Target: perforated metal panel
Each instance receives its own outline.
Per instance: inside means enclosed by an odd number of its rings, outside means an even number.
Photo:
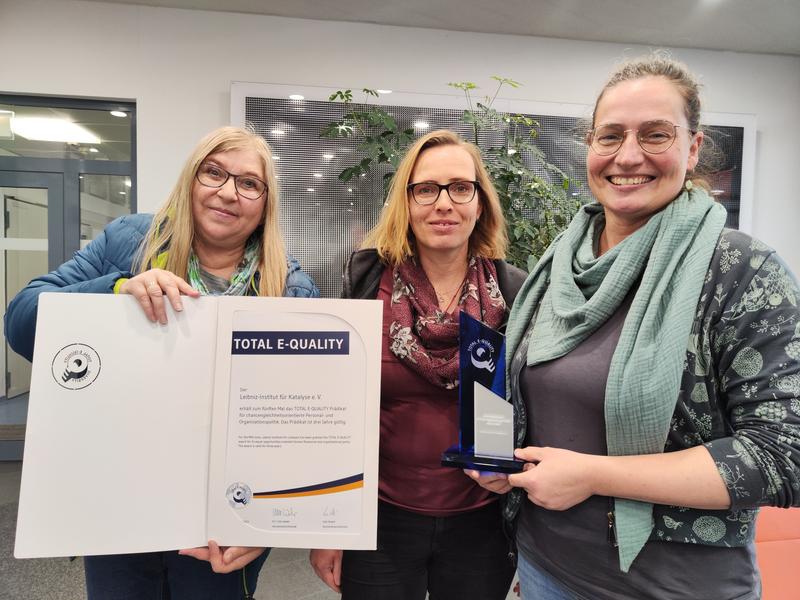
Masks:
[[[325,297],[337,297],[340,291],[342,265],[352,250],[359,245],[365,232],[375,225],[384,200],[383,175],[390,170],[386,165],[347,183],[340,182],[337,175],[363,158],[356,149],[357,140],[320,138],[320,133],[326,125],[342,118],[345,108],[341,103],[249,97],[245,99],[245,121],[272,146],[276,156],[281,188],[281,223],[288,249],[314,279]],[[589,197],[585,174],[586,148],[581,139],[576,117],[532,116],[540,125],[536,143],[550,161],[564,171],[573,183],[568,193]],[[727,156],[722,175],[713,185],[727,194],[722,199],[729,211],[729,224],[737,226],[741,172],[742,128],[720,127],[714,135]],[[428,128],[415,130],[421,135],[434,129],[444,128],[456,131],[472,141],[473,130],[461,121],[462,110],[382,105],[402,127],[411,128],[418,120],[427,123]],[[482,147],[500,144],[501,140],[480,138],[477,142]],[[538,172],[541,176],[550,177],[546,172]]]

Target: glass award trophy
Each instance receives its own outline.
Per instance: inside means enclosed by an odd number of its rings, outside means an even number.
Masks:
[[[462,311],[460,315],[459,398],[459,444],[443,452],[441,465],[483,471],[513,473],[522,471],[525,462],[514,458],[514,424],[513,405],[506,400],[505,387],[505,336]]]

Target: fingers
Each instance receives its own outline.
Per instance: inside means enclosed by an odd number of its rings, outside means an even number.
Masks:
[[[166,304],[164,300],[165,295],[174,310],[180,313],[183,309],[181,294],[197,297],[201,294],[183,279],[168,271],[157,269],[151,269],[128,280],[120,287],[119,292],[132,295],[136,298],[149,320],[165,325],[167,321]]]
[[[222,554],[222,559],[225,570],[217,572],[227,573],[236,570],[241,569],[261,555],[265,551],[265,547],[227,547]]]
[[[209,561],[210,555],[208,547],[196,547],[198,548],[184,549],[177,552],[181,555],[188,556],[195,558],[199,560]]]
[[[207,547],[202,547],[180,550],[179,555],[188,556],[209,562],[213,571],[217,573],[229,573],[241,569],[254,560],[264,552],[266,548],[260,547],[231,547],[223,548],[211,539]]]
[[[338,593],[341,593],[341,571],[343,551],[339,550],[315,550],[310,550],[309,560],[315,572],[320,579],[333,590]]]
[[[474,470],[465,469],[464,473],[469,477],[475,481],[482,487],[494,493],[502,494],[510,491],[511,487],[509,484],[507,475],[503,473],[485,472]]]
[[[516,458],[530,462],[537,463],[543,459],[544,452],[545,448],[532,446],[524,448],[517,448],[514,453]]]
[[[164,307],[163,293],[161,285],[157,279],[148,279],[145,284],[145,289],[148,297],[151,303],[155,319],[164,326],[167,322],[167,318],[165,306]]]
[[[529,464],[530,465],[525,465],[524,470],[520,473],[510,474],[508,477],[508,484],[512,487],[524,487],[530,483],[527,473],[532,469],[535,468],[535,465]]]

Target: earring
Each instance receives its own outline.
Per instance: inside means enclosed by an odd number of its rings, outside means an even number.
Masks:
[[[684,184],[684,187],[687,192],[693,189],[693,183],[691,180],[687,179]]]

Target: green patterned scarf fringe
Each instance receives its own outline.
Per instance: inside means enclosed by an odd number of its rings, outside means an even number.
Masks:
[[[242,296],[247,295],[249,287],[252,283],[257,270],[260,256],[260,244],[258,239],[252,237],[248,242],[241,262],[232,276],[228,289],[219,294],[213,294],[209,291],[200,274],[200,264],[197,255],[192,251],[189,258],[187,274],[190,285],[204,295]]]
[[[594,257],[594,237],[599,234],[604,216],[602,207],[595,203],[584,206],[569,226],[550,246],[525,282],[513,306],[507,329],[507,365],[511,361],[532,318],[537,315],[527,355],[528,367],[566,355],[588,337],[614,313],[636,283],[640,281],[628,313],[609,370],[605,401],[606,436],[609,456],[663,453],[679,390],[688,341],[695,310],[713,252],[726,219],[726,210],[700,189],[685,191],[624,241],[600,257]],[[651,503],[615,498],[615,520],[621,570],[626,573],[651,534],[653,520]]]

